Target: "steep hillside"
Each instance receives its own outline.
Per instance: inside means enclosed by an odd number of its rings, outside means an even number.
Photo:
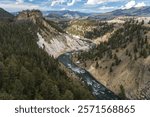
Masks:
[[[109,38],[107,42],[102,43],[99,45],[94,49],[89,51],[88,53],[86,52],[74,56],[74,62],[78,61],[82,67],[87,69],[97,80],[103,84],[108,88],[123,98],[136,99],[150,99],[150,84],[149,86],[150,80],[150,25],[148,24],[144,24],[144,21],[140,22],[132,20],[131,20],[119,26],[121,27],[115,31]]]
[[[69,78],[64,71],[60,69],[60,65],[54,58],[49,56],[43,49],[39,48],[37,44],[38,39],[37,32],[40,32],[39,25],[34,24],[40,23],[33,19],[35,17],[39,18],[39,15],[32,15],[30,20],[24,18],[30,14],[24,16],[18,16],[18,20],[14,22],[6,22],[0,23],[0,99],[25,99],[29,100],[36,99],[43,99],[47,100],[54,99],[52,100],[61,99],[93,99],[93,97],[89,91],[87,87],[82,84],[77,80]],[[51,27],[50,27],[49,31],[54,35],[59,32],[54,30],[57,30]],[[45,24],[48,28],[50,25]],[[43,26],[46,21],[41,25]],[[31,19],[34,23],[30,21]]]
[[[86,38],[90,39],[94,39],[98,37],[100,37],[107,33],[112,31],[113,29],[113,25],[111,24],[107,24],[109,23],[93,20],[72,20],[74,21],[70,21],[66,29],[67,32],[71,34]]]
[[[41,12],[36,10],[32,10],[34,11],[24,11],[20,13],[17,17],[17,21],[23,21],[27,20],[31,21],[38,26],[38,30],[37,34],[39,39],[38,44],[41,48],[43,48],[47,51],[49,55],[54,56],[56,58],[61,54],[62,54],[69,51],[78,50],[88,50],[90,48],[91,44],[92,43],[88,40],[83,38],[84,39],[80,39],[76,37],[70,36],[72,35],[67,34],[61,29],[57,26],[57,24],[51,21],[49,21],[43,18]]]
[[[1,8],[0,9],[0,20],[9,20],[13,19],[14,16],[8,12]]]

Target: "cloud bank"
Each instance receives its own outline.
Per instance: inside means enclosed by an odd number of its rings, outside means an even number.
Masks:
[[[17,11],[29,9],[38,9],[47,11],[48,10],[63,10],[61,9],[69,10],[85,12],[106,12],[121,8],[122,9],[128,9],[134,7],[140,7],[148,5],[150,5],[150,1],[149,0],[145,0],[141,2],[140,0],[0,0],[0,7],[1,7],[9,11]]]
[[[126,5],[125,3],[125,6],[122,6],[122,9],[129,9],[133,7],[142,7],[147,5],[143,2],[136,3],[136,1],[134,0],[129,1]]]

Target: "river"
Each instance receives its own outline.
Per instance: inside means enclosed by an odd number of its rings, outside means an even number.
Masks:
[[[58,61],[60,62],[68,68],[72,70],[75,74],[79,76],[89,88],[92,93],[96,98],[96,99],[101,100],[116,100],[121,99],[111,91],[108,89],[94,78],[89,72],[82,68],[78,66],[74,63],[72,62],[71,58],[72,54],[70,53],[66,53],[64,54],[63,54],[58,57]]]

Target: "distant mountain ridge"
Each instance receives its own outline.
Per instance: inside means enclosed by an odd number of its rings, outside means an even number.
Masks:
[[[0,19],[10,19],[14,17],[12,14],[1,8],[0,9]]]
[[[150,6],[145,6],[147,7],[143,7],[137,8],[138,7],[133,7],[129,9],[118,9],[111,12],[104,13],[102,14],[94,15],[87,17],[90,19],[110,19],[114,18],[118,16],[139,16],[150,17]]]
[[[120,9],[110,12],[111,13],[116,16],[120,15],[133,16],[150,16],[150,7],[146,6],[148,7],[144,7],[136,8],[138,7],[133,7],[129,9]]]
[[[84,13],[77,11],[63,10],[61,11],[50,11],[44,12],[45,16],[47,13],[47,17],[53,17],[51,18],[55,17],[58,18],[56,17],[63,18],[73,19],[76,18],[74,19],[84,17],[91,15],[88,13]]]
[[[133,7],[129,9],[118,9],[110,12],[102,13],[84,13],[77,11],[61,10],[63,11],[49,11],[43,12],[44,16],[46,16],[50,18],[59,19],[66,19],[64,18],[71,19],[84,18],[88,17],[90,19],[110,19],[120,16],[142,16],[146,17],[150,16],[150,6],[145,6],[147,7],[142,7],[138,8],[140,7],[136,8],[138,7]]]
[[[97,19],[104,19],[102,20],[108,19],[112,19],[119,16],[139,16],[150,17],[150,6],[145,6],[147,7],[142,7],[138,8],[133,7],[129,9],[118,9],[110,12],[104,13],[85,13],[77,11],[64,10],[60,11],[44,11],[42,12],[45,17],[53,19],[76,19],[80,18]],[[0,18],[10,18],[14,17],[14,15],[18,14],[17,12],[13,13],[12,14],[8,12],[1,8],[0,9]]]

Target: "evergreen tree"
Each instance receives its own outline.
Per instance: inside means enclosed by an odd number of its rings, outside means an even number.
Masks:
[[[97,60],[95,67],[97,69],[99,66],[98,62]]]
[[[109,71],[110,73],[114,71],[113,70],[111,66]]]
[[[24,90],[24,86],[23,85],[19,79],[16,79],[13,85],[11,93],[12,93],[12,94],[15,98],[16,99],[24,99],[23,95],[22,95]]]
[[[34,77],[31,72],[29,72],[26,68],[22,67],[20,73],[19,78],[20,76],[20,80],[24,87],[24,94],[26,94],[27,95],[29,99],[34,99],[35,91],[35,86]]]
[[[123,86],[124,85],[120,85],[120,94],[119,95],[121,99],[126,99],[125,90]]]
[[[74,98],[73,94],[70,90],[66,90],[64,95],[63,95],[62,99],[69,100],[73,100]]]
[[[60,93],[58,88],[57,85],[54,85],[51,89],[51,99],[56,100],[56,99],[60,99]],[[68,98],[69,100],[69,97]]]
[[[142,20],[141,25],[143,25],[144,24],[144,20]]]

